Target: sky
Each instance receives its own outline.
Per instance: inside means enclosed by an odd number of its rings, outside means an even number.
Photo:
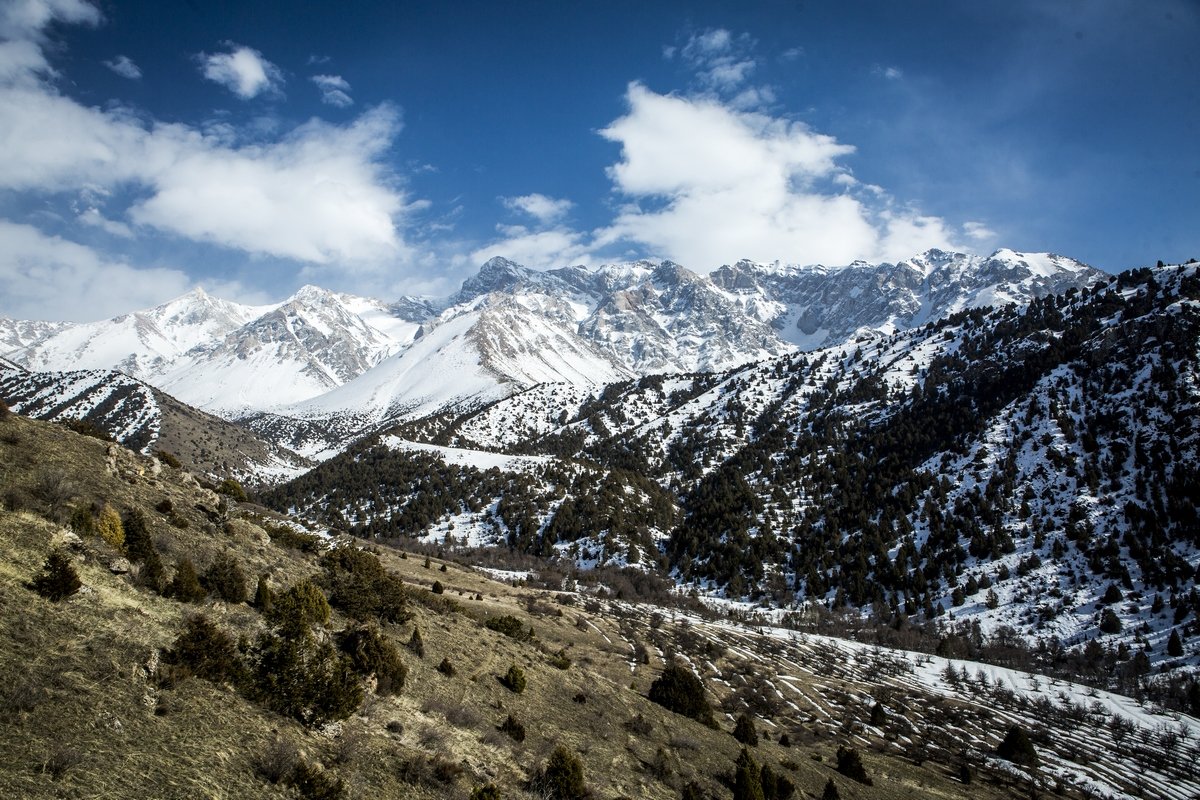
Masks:
[[[545,2],[161,0],[0,0],[0,315],[23,319],[96,320],[163,302],[196,287],[243,303],[280,301],[305,283],[393,300],[403,294],[446,295],[494,255],[536,268],[665,257],[700,273],[740,259],[801,264],[897,261],[934,247],[986,254],[1000,247],[1065,254],[1109,271],[1200,256],[1200,7],[1196,0],[911,0],[699,2]]]

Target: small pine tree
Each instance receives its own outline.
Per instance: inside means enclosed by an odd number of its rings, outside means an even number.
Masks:
[[[84,503],[73,508],[70,515],[68,524],[75,533],[81,536],[90,536],[98,534],[95,515],[93,507],[89,504]],[[114,549],[120,549],[119,545]]]
[[[873,785],[873,781],[868,776],[858,751],[854,748],[839,746],[837,753],[837,771],[843,775],[866,785]]]
[[[48,556],[41,573],[34,578],[29,586],[38,594],[54,602],[64,599],[78,591],[82,584],[70,557],[65,551],[55,548]]]
[[[501,683],[513,693],[520,694],[524,692],[527,684],[525,674],[522,668],[515,665],[511,665],[505,676],[501,679]]]
[[[713,716],[711,707],[706,699],[703,684],[690,670],[677,664],[670,664],[652,684],[648,696],[650,700],[674,712],[701,722],[711,728],[716,728],[717,724]]]
[[[180,665],[198,677],[217,683],[238,679],[244,672],[234,639],[201,614],[195,614],[187,619],[184,632],[177,637],[171,650],[166,654],[168,663]]]
[[[765,800],[761,780],[761,771],[758,764],[746,748],[742,748],[735,766],[733,800]]]
[[[237,559],[231,553],[223,553],[217,557],[204,573],[202,583],[209,592],[229,603],[238,604],[245,602],[247,598],[246,577]]]
[[[757,746],[758,742],[758,735],[752,720],[747,714],[742,713],[737,718],[733,732],[733,737],[742,744],[750,747]]]
[[[399,693],[405,684],[407,669],[401,660],[397,648],[373,624],[345,630],[337,637],[340,650],[350,657],[353,668],[360,676],[374,675],[376,680],[376,692],[380,697]]]
[[[263,634],[251,654],[252,678],[248,685],[248,691],[253,699],[259,700],[275,711],[295,718],[306,725],[319,725],[330,720],[346,718],[357,709],[363,698],[363,690],[349,658],[337,652],[328,641],[319,641],[307,626],[297,631],[287,631],[291,635]]]
[[[444,588],[443,584],[439,581],[435,580],[431,588],[431,593],[440,595],[444,593]]]
[[[526,737],[526,733],[525,726],[510,714],[497,728],[500,732],[504,733],[517,742],[522,742]]]
[[[266,575],[261,575],[258,580],[257,586],[254,599],[254,606],[264,615],[269,615],[273,607],[275,597],[274,592],[270,586]]]
[[[165,573],[159,554],[151,536],[144,513],[136,508],[127,512],[122,520],[124,532],[124,551],[131,561],[142,565],[138,578],[140,584],[156,591],[162,591],[164,587]]]
[[[1040,761],[1036,750],[1025,731],[1019,726],[1014,724],[1008,731],[1005,738],[998,748],[997,753],[1002,759],[1032,767],[1036,767]]]
[[[200,603],[207,597],[207,592],[201,584],[191,561],[186,557],[177,562],[175,574],[171,581],[167,586],[164,592],[167,596],[186,603]]]
[[[412,634],[407,644],[408,649],[418,657],[423,658],[425,654],[423,639],[418,628],[414,627]]]
[[[1099,628],[1101,632],[1109,634],[1115,634],[1121,632],[1123,627],[1120,618],[1110,609],[1106,608],[1102,613]]]
[[[494,783],[490,783],[475,787],[472,791],[469,800],[501,800],[502,795],[498,787]]]
[[[101,539],[115,549],[122,549],[125,542],[125,532],[120,515],[112,506],[106,503],[101,508],[96,516],[95,529]]]
[[[1170,657],[1180,657],[1184,655],[1183,644],[1177,629],[1172,630],[1167,646],[1167,652]]]
[[[560,744],[552,753],[535,781],[535,789],[552,800],[582,800],[587,794],[582,763],[578,756]]]
[[[331,612],[330,606],[323,592],[309,580],[302,580],[275,598],[271,611],[267,616],[268,620],[279,629],[282,636],[294,638],[306,633],[314,626],[328,624]]]
[[[832,778],[829,778],[824,788],[821,798],[821,800],[840,800],[840,794],[838,789]]]
[[[761,768],[761,782],[764,796],[764,800],[790,800],[795,791],[795,785],[791,780],[781,773],[776,773],[769,765],[765,764]]]
[[[238,502],[247,502],[249,497],[239,482],[232,478],[227,478],[215,489],[218,493],[223,494]]]
[[[870,719],[871,725],[878,727],[882,727],[886,724],[887,720],[886,712],[881,703],[876,703],[872,709]]]

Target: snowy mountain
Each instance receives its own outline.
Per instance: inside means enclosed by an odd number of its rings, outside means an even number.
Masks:
[[[257,316],[262,310],[212,297],[199,288],[163,305],[97,322],[78,324],[54,323],[40,336],[7,355],[9,359],[35,370],[116,369],[136,378],[152,381],[171,368],[184,353],[195,347],[207,344],[228,334]]]
[[[1104,274],[1072,259],[1050,254],[1026,254],[1003,249],[985,257],[934,250],[896,264],[869,264],[861,261],[839,268],[763,265],[745,261],[719,269],[711,276],[714,284],[740,299],[746,313],[774,326],[782,338],[806,351],[837,344],[865,332],[889,333],[918,326],[964,309],[1024,302],[1095,282]]]
[[[645,377],[586,392],[569,384],[538,386],[468,412],[409,422],[279,489],[281,502],[367,536],[418,535],[433,541],[504,544],[541,555],[556,554],[581,566],[639,564],[713,592],[784,606],[814,602],[834,608],[874,609],[881,619],[978,621],[986,634],[1011,629],[1030,640],[1080,646],[1100,634],[1110,647],[1149,648],[1152,661],[1171,661],[1165,644],[1174,630],[1184,643],[1200,633],[1197,585],[1200,478],[1200,266],[1129,272],[1092,290],[1072,290],[1018,307],[970,309],[918,328],[771,359],[723,373]],[[435,452],[412,453],[413,440],[444,448],[554,457],[491,476]]]
[[[306,286],[281,304],[254,307],[218,300],[198,290],[156,308],[88,324],[0,322],[6,357],[33,370],[119,369],[191,404],[232,420],[269,414],[276,429],[286,417],[307,428],[316,420],[342,432],[311,445],[312,454],[337,447],[352,419],[365,431],[387,419],[420,417],[445,409],[483,405],[547,382],[587,388],[647,374],[719,371],[873,331],[887,333],[916,325],[962,308],[1027,300],[1096,280],[1100,273],[1064,257],[998,251],[988,258],[932,251],[896,265],[853,264],[842,268],[765,266],[742,262],[706,277],[669,262],[639,262],[535,271],[498,257],[489,261],[448,299],[404,298],[390,304]]]

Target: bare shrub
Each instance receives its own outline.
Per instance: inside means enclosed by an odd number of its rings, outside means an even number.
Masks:
[[[259,756],[255,763],[255,769],[258,775],[273,784],[278,784],[287,780],[295,768],[299,760],[299,752],[294,742],[284,737],[276,737]]]

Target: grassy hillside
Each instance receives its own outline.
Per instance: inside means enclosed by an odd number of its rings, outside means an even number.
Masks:
[[[1047,721],[996,705],[993,697],[925,691],[913,675],[879,653],[844,651],[824,640],[793,641],[570,591],[543,591],[494,580],[464,565],[384,549],[375,554],[386,573],[403,581],[403,604],[370,622],[408,670],[398,694],[383,695],[378,675],[352,677],[363,698],[348,715],[324,724],[303,724],[298,715],[273,711],[271,697],[248,686],[264,641],[282,641],[280,610],[266,616],[249,603],[217,599],[183,602],[160,591],[187,558],[201,576],[217,561],[239,565],[251,599],[260,575],[278,598],[303,580],[312,579],[334,603],[333,615],[296,633],[313,648],[343,642],[342,631],[361,629],[366,605],[383,595],[352,592],[316,540],[270,512],[205,490],[184,472],[56,426],[9,415],[0,420],[0,784],[0,796],[31,798],[474,797],[576,796],[564,781],[536,780],[545,765],[577,757],[591,797],[730,797],[747,780],[734,769],[744,745],[733,737],[736,717],[746,714],[760,739],[746,750],[776,777],[762,797],[823,797],[831,780],[840,798],[1028,797],[1034,780],[1048,796],[1082,797],[1069,781],[1055,779],[1074,754],[1084,775],[1106,756],[1105,722],[1069,723],[1071,730],[1100,729],[1099,738],[1068,738]],[[1110,782],[1123,788],[1140,770],[1190,792],[1197,788],[1187,766],[1195,736],[1167,750],[1149,737],[1140,757],[1133,732],[1120,756],[1132,766]],[[652,685],[671,661],[700,674],[715,712],[715,729],[649,701]],[[89,532],[84,510],[106,505],[125,517],[128,535],[139,510],[164,574],[157,578],[132,535],[120,548]],[[184,659],[179,638],[198,612],[230,639],[229,658],[238,674],[201,678],[218,647]],[[29,587],[55,548],[63,549],[82,582],[80,590],[54,603]],[[1041,769],[997,758],[995,752],[1013,722],[1027,727],[1043,760]],[[871,786],[837,772],[841,747],[855,748]],[[515,666],[525,673],[520,694],[501,682]]]

